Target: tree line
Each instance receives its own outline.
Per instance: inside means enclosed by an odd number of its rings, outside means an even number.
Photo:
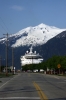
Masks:
[[[46,72],[48,68],[50,72],[50,70],[54,71],[54,70],[58,72],[60,68],[60,72],[61,72],[65,73],[66,69],[66,56],[54,56],[48,59],[49,60],[44,61],[41,63],[37,64],[33,64],[22,66],[22,70],[28,71],[26,70],[32,70],[32,71],[36,69],[38,69],[39,72],[41,70],[39,69],[44,69]]]

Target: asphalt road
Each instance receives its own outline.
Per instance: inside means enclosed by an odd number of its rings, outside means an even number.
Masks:
[[[3,78],[3,79],[1,78],[0,80],[2,80],[2,83],[0,83],[0,100],[66,100],[66,77],[52,75],[48,75],[36,73],[21,73],[17,75],[14,76],[16,77],[10,78]]]

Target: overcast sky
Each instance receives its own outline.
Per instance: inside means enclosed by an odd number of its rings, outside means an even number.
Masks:
[[[8,32],[9,34],[13,34],[19,31],[24,28],[31,26],[35,26],[40,24],[43,23],[50,26],[54,26],[60,28],[66,28],[66,0],[0,0],[0,37],[1,37]]]

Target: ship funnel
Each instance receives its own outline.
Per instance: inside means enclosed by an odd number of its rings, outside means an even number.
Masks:
[[[28,53],[28,51],[25,52]]]
[[[33,52],[36,54],[36,51]]]
[[[30,52],[31,53],[32,53],[32,49],[33,49],[31,45]]]

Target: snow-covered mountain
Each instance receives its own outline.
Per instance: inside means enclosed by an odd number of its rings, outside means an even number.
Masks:
[[[27,50],[29,50],[29,49],[32,44],[34,47],[33,46],[33,50],[38,52],[43,58],[45,60],[46,60],[51,57],[55,55],[66,55],[66,29],[60,29],[56,27],[52,26],[49,26],[44,24],[40,24],[40,25],[33,27],[28,27],[24,29],[23,29],[15,34],[9,35],[8,36],[8,66],[12,66],[12,48],[11,46],[15,47],[14,50],[14,65],[16,68],[17,69],[21,68],[20,59],[21,56],[24,55]],[[6,51],[5,53],[6,47],[6,38],[4,37],[5,38],[1,38],[0,41],[0,54],[2,58],[3,59],[5,59],[6,55]],[[7,63],[3,60],[2,61],[2,65],[4,65]]]
[[[28,27],[21,30],[15,34],[10,35],[9,38],[12,38],[14,42],[14,40],[15,40],[14,44],[13,42],[11,46],[13,47],[17,47],[27,45],[27,46],[32,45],[34,46],[39,45],[45,44],[46,42],[57,35],[66,30],[66,29],[62,29],[52,26],[44,25],[46,24],[41,23],[40,25],[33,27]],[[0,39],[0,41],[4,41],[6,39],[4,38],[2,39]]]

